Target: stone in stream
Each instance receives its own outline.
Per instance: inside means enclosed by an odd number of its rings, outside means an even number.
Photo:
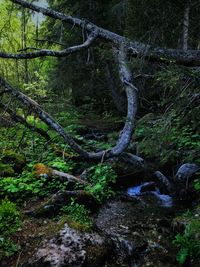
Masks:
[[[177,172],[175,176],[180,182],[184,182],[195,174],[200,168],[196,164],[186,163],[182,165],[181,165]]]

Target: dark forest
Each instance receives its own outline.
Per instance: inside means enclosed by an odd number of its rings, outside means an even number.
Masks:
[[[199,267],[200,255],[200,80],[200,1],[192,0],[163,1],[159,0],[89,0],[85,1],[57,0],[0,0],[0,207],[0,266],[7,267],[169,267],[177,266]]]

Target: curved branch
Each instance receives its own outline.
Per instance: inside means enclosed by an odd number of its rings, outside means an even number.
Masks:
[[[8,83],[2,78],[0,78],[0,84],[5,90],[8,93],[33,110],[38,117],[59,134],[70,147],[77,153],[81,156],[86,159],[99,160],[103,158],[108,158],[117,156],[121,154],[128,146],[130,142],[134,126],[134,123],[137,110],[137,102],[138,92],[137,88],[132,85],[132,76],[127,64],[126,59],[126,54],[123,47],[118,54],[120,76],[121,80],[124,85],[126,93],[127,99],[127,116],[125,124],[117,143],[112,149],[98,152],[89,152],[80,147],[74,140],[71,136],[67,134],[60,124],[59,124],[47,113],[34,101],[28,97],[24,94],[15,89]]]
[[[10,53],[0,52],[0,58],[15,59],[30,59],[47,56],[58,57],[63,57],[89,47],[93,43],[97,36],[97,31],[94,31],[89,35],[87,39],[83,44],[70,47],[60,51],[49,50],[47,49],[42,49],[38,51],[23,53],[16,54]],[[31,49],[29,48],[25,48],[24,51],[28,49]]]
[[[119,47],[122,43],[126,43],[127,49],[132,56],[145,58],[151,61],[159,61],[167,63],[173,61],[177,64],[185,65],[190,66],[196,66],[200,65],[200,50],[187,50],[187,51],[175,49],[168,49],[156,47],[139,42],[134,42],[124,37],[93,24],[82,19],[81,19],[63,14],[64,13],[57,12],[48,8],[44,8],[30,3],[24,0],[9,0],[12,2],[21,6],[43,14],[52,18],[60,20],[81,28],[85,27],[83,28],[89,32],[93,32],[95,29],[98,33],[98,37],[107,41],[115,44]],[[44,56],[43,53],[47,56],[54,56],[53,53],[48,54],[48,52],[43,51],[39,56]],[[0,56],[6,55],[1,53]],[[63,55],[58,54],[59,57]],[[16,58],[15,56],[11,58]]]

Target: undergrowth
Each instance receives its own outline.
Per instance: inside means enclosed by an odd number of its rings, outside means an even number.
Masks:
[[[15,253],[17,251],[18,247],[12,240],[12,236],[18,231],[21,225],[21,219],[20,212],[17,210],[16,205],[7,199],[3,199],[0,205],[0,260],[4,257],[8,257]]]
[[[183,215],[183,218],[187,216],[187,221],[185,229],[183,233],[181,235],[180,233],[176,235],[174,240],[173,243],[178,250],[177,256],[177,260],[180,264],[184,264],[188,258],[192,259],[196,258],[195,259],[199,258],[200,261],[200,223],[199,216],[200,215],[195,212],[190,212],[188,213]]]
[[[86,186],[85,190],[92,194],[97,200],[100,203],[114,196],[115,194],[111,187],[116,181],[117,176],[113,169],[109,165],[105,164],[99,164],[95,166],[90,168],[88,176],[88,179],[91,184],[91,185]]]
[[[79,204],[72,198],[69,204],[63,207],[62,208],[61,210],[62,220],[66,220],[70,226],[80,231],[90,231],[93,224],[90,215],[90,211],[83,205]]]

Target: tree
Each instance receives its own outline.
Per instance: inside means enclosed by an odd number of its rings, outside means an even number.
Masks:
[[[189,50],[171,49],[156,47],[146,44],[140,42],[132,41],[125,37],[98,26],[86,20],[54,11],[54,10],[43,8],[23,0],[12,0],[10,1],[21,6],[37,12],[40,12],[49,17],[71,25],[85,31],[87,38],[82,44],[73,46],[57,51],[49,49],[35,49],[31,48],[32,52],[27,52],[30,48],[24,48],[23,52],[16,54],[12,53],[0,52],[0,57],[11,59],[31,59],[41,57],[50,56],[60,58],[82,51],[92,46],[98,46],[101,44],[107,45],[117,59],[119,64],[119,75],[125,90],[127,99],[127,116],[125,124],[117,143],[112,149],[98,152],[87,152],[78,145],[50,115],[43,111],[39,105],[25,95],[15,89],[1,77],[0,82],[2,90],[0,95],[8,94],[17,99],[35,113],[42,120],[64,138],[65,142],[73,148],[78,154],[86,159],[98,160],[103,158],[116,157],[123,153],[127,148],[130,142],[132,134],[135,124],[135,120],[137,109],[138,89],[134,86],[134,80],[131,72],[129,68],[128,59],[129,56],[147,59],[151,62],[164,62],[166,65],[172,61],[178,64],[189,66],[196,66],[200,65],[200,51],[196,50]]]

